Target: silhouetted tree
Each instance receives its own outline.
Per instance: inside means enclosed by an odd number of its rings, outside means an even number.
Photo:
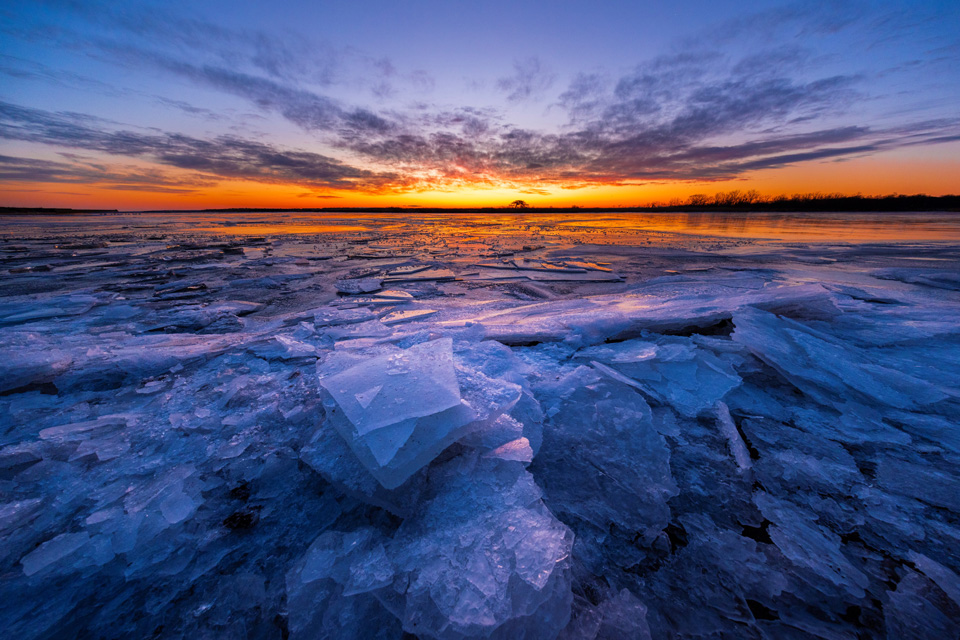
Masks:
[[[530,206],[523,200],[516,200],[510,203],[509,207],[517,209],[526,209]]]

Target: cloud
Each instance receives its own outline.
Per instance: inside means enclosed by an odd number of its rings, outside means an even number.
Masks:
[[[70,23],[80,26],[82,21],[86,29],[84,33],[70,32],[66,26],[53,30],[41,27],[33,36],[47,40],[53,32],[70,46],[86,49],[98,47],[108,50],[114,45],[144,43],[163,48],[169,56],[192,60],[199,64],[211,64],[261,73],[274,78],[307,82],[323,86],[333,84],[341,74],[345,52],[324,42],[313,41],[295,33],[285,33],[281,36],[258,29],[233,29],[191,17],[180,16],[157,6],[138,6],[134,3],[126,3],[122,6],[99,2],[65,2],[62,8],[70,12],[73,18]]]
[[[120,97],[129,93],[106,83],[78,73],[54,69],[47,65],[13,56],[0,54],[0,74],[20,80],[44,81],[64,87],[94,92],[112,97]]]
[[[196,106],[185,101],[180,100],[176,100],[161,96],[155,96],[155,101],[160,104],[165,106],[174,108],[190,115],[204,118],[210,120],[223,120],[224,116],[212,110]]]
[[[206,176],[195,176],[186,179],[182,176],[170,176],[154,170],[146,171],[139,171],[124,167],[113,168],[88,162],[79,157],[68,158],[69,162],[63,162],[8,156],[0,156],[0,180],[7,182],[86,184],[95,183],[98,187],[113,190],[126,190],[180,194],[193,193],[200,189],[216,185],[216,181]]]
[[[210,139],[201,139],[174,133],[149,134],[126,130],[112,130],[105,127],[102,121],[82,118],[73,114],[53,113],[0,102],[0,138],[61,146],[116,155],[145,158],[161,164],[197,173],[227,178],[298,184],[321,188],[379,190],[393,183],[402,183],[396,176],[359,169],[332,158],[312,152],[284,149],[258,141],[246,140],[233,136],[220,136]],[[55,172],[61,168],[48,165],[46,170]]]
[[[770,42],[783,42],[798,38],[807,38],[834,34],[864,20],[864,16],[876,16],[876,7],[862,0],[833,1],[813,4],[797,1],[734,17],[701,30],[682,40],[679,45],[684,49],[699,48],[703,42],[710,42],[714,46],[747,40],[762,40]]]
[[[449,130],[454,123],[469,119],[467,115],[434,120],[444,131],[423,132],[397,125],[398,135],[385,128],[380,136],[340,140],[347,149],[394,168],[398,173],[433,171],[438,180],[462,178],[463,170],[475,174],[479,179],[519,183],[533,180],[554,183],[626,182],[656,179],[711,180],[728,178],[761,165],[767,156],[770,164],[781,164],[805,157],[817,157],[813,148],[865,139],[871,133],[863,127],[844,127],[791,134],[789,123],[842,112],[856,96],[857,76],[832,76],[801,83],[779,75],[753,61],[745,65],[733,65],[716,54],[704,53],[657,58],[612,82],[596,74],[576,76],[558,104],[570,112],[570,125],[562,133],[547,133],[508,126],[485,114],[477,116],[471,127],[480,134],[468,137],[464,130]],[[735,145],[710,144],[714,140],[727,136],[748,137],[748,141]],[[784,65],[783,56],[771,60],[777,67]],[[821,152],[824,157],[839,153],[834,150]]]
[[[602,97],[607,91],[608,80],[598,73],[579,73],[573,79],[566,90],[559,97],[557,104],[568,112],[572,120],[581,120],[596,116],[603,103]]]
[[[547,68],[540,58],[534,56],[523,60],[514,61],[514,71],[512,75],[498,79],[496,85],[499,90],[507,94],[507,100],[514,103],[525,101],[542,96],[553,84],[556,78],[555,74]]]

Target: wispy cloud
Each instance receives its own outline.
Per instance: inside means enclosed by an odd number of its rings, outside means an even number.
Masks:
[[[551,87],[555,82],[556,74],[549,70],[544,62],[538,57],[532,57],[514,62],[514,69],[511,75],[498,79],[497,88],[506,94],[507,100],[511,102],[522,102],[535,98],[542,97]]]
[[[297,184],[334,189],[360,189],[376,191],[399,182],[396,176],[363,170],[317,153],[284,149],[261,142],[229,136],[201,139],[174,133],[151,134],[127,130],[109,130],[103,121],[62,113],[53,113],[0,102],[0,138],[55,145],[121,156],[144,158],[165,165],[212,176],[269,182]],[[48,165],[50,172],[59,169]]]
[[[195,174],[186,178],[180,175],[166,175],[155,170],[132,170],[128,168],[111,166],[90,162],[78,157],[70,158],[63,162],[0,155],[0,180],[10,183],[20,182],[35,183],[95,184],[100,188],[112,190],[155,192],[173,194],[189,194],[216,184],[216,180],[210,177]]]

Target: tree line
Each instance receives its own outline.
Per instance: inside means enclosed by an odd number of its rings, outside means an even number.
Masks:
[[[666,202],[655,202],[642,209],[675,210],[706,210],[723,209],[777,211],[960,211],[960,195],[932,196],[921,194],[909,195],[895,194],[876,196],[852,195],[816,192],[787,195],[765,196],[754,190],[734,190],[713,194],[694,194],[685,199],[674,198]]]

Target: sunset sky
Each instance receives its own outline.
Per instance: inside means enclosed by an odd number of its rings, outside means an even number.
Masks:
[[[754,189],[767,194],[810,192],[960,194],[960,2],[767,2],[752,0],[579,2],[321,1],[287,2],[78,2],[5,2],[0,10],[0,205],[138,209],[223,207],[498,206],[519,198],[537,206],[627,206],[734,189]]]

